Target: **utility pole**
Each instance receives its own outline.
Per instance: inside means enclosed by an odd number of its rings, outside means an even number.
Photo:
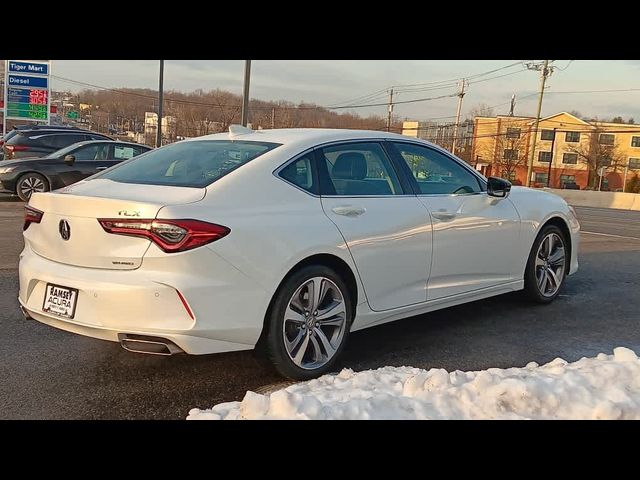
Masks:
[[[541,81],[536,118],[533,133],[533,138],[528,165],[526,186],[529,187],[531,183],[531,179],[533,168],[533,164],[535,153],[535,149],[540,118],[544,91],[547,76],[549,76],[552,70],[548,67],[549,63],[549,60],[545,60],[542,66],[531,64],[527,65],[527,68],[533,70],[541,70]]]
[[[460,90],[458,94],[458,101],[456,117],[456,121],[454,127],[452,146],[451,152],[455,155],[457,135],[458,135],[458,131],[460,120],[462,104],[463,98],[465,94],[465,81],[463,78],[460,82]]]
[[[629,160],[627,160],[627,164],[625,166],[624,178],[623,181],[622,192],[625,193],[626,188],[626,184],[629,166]]]
[[[547,184],[547,188],[550,188],[551,173],[552,165],[554,158],[554,149],[556,134],[556,127],[554,127],[553,130],[553,136],[551,146],[551,155],[549,163],[548,171]],[[559,186],[562,187],[562,185]]]
[[[516,102],[516,98],[515,94],[512,94],[509,116],[513,117],[514,115],[514,111]]]
[[[387,132],[390,132],[392,120],[393,106],[393,88],[391,88],[389,92],[388,114],[387,123],[387,129],[386,127]]]
[[[274,129],[275,129],[275,107],[272,107],[271,124],[271,128]]]
[[[162,146],[162,129],[163,107],[163,82],[164,64],[164,60],[160,60],[159,81],[159,90],[158,99],[159,103],[158,110],[157,127],[156,144],[157,149]]]
[[[251,64],[251,60],[245,60],[245,68],[244,81],[243,98],[242,105],[241,122],[242,126],[247,126],[248,120],[249,96],[250,74]]]

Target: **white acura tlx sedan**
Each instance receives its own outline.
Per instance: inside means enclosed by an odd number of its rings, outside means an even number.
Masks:
[[[129,351],[169,355],[176,353],[203,354],[256,348],[267,354],[281,374],[294,379],[309,379],[331,370],[345,346],[349,332],[419,314],[521,289],[535,302],[548,303],[557,296],[566,277],[578,269],[579,224],[574,212],[561,197],[542,191],[513,186],[502,178],[485,178],[466,163],[428,142],[393,134],[370,131],[314,129],[252,130],[233,125],[229,132],[183,141],[138,156],[62,190],[34,194],[25,208],[24,249],[20,257],[20,303],[25,316],[70,332],[118,342]]]

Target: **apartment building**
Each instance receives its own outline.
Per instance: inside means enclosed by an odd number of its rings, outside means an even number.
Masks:
[[[587,187],[606,190],[621,190],[624,183],[634,176],[640,174],[640,125],[591,121],[586,121],[566,112],[562,112],[541,119],[537,135],[531,182],[531,186],[559,188],[566,184],[577,184],[582,190]],[[496,117],[475,117],[471,163],[484,174],[505,177],[517,184],[526,184],[527,167],[531,151],[535,119],[530,117],[496,116]]]

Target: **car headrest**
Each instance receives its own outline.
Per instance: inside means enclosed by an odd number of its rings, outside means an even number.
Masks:
[[[339,155],[338,156],[332,169],[332,177],[336,179],[361,180],[365,178],[367,174],[367,163],[364,154],[357,152],[346,152]]]

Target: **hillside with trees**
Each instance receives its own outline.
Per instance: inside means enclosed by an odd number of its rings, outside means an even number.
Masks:
[[[164,116],[174,116],[176,120],[174,135],[178,137],[192,137],[226,131],[231,124],[240,123],[242,97],[227,91],[217,89],[208,91],[198,90],[188,93],[176,91],[166,91],[164,98]],[[81,121],[97,131],[107,132],[110,127],[122,131],[143,132],[145,112],[158,112],[157,92],[149,89],[116,89],[112,90],[84,90],[72,96],[74,103],[83,106],[80,113]],[[386,130],[386,118],[372,115],[364,117],[352,112],[337,112],[312,103],[303,103],[297,104],[287,101],[268,101],[252,99],[249,106],[249,121],[254,129],[309,127],[318,128],[339,128],[381,130]],[[401,123],[394,119],[392,131],[401,131]]]

